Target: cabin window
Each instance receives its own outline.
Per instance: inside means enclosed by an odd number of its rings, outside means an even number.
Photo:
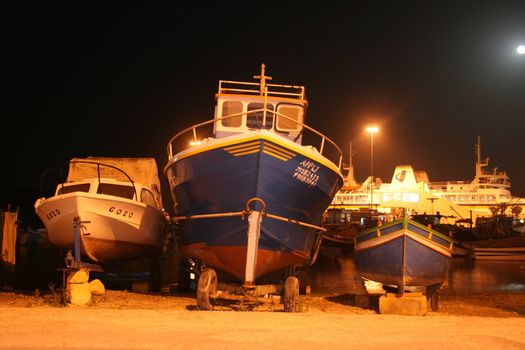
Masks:
[[[145,204],[150,207],[156,208],[156,202],[153,193],[147,189],[143,188],[141,192],[141,201]]]
[[[225,101],[222,105],[222,117],[238,114],[237,116],[221,120],[222,126],[229,127],[240,127],[242,123],[242,117],[243,107],[242,103],[239,101]]]
[[[278,116],[276,129],[279,131],[288,132],[299,132],[302,126],[296,122],[302,122],[303,116],[303,110],[300,106],[286,105],[279,105],[277,111],[278,113],[284,115],[285,117]]]
[[[76,192],[89,192],[90,187],[90,183],[84,183],[82,184],[77,184],[73,185],[63,186],[58,189],[57,194],[58,195]]]
[[[117,184],[99,183],[98,194],[103,194],[115,196],[129,199],[133,199],[135,194],[135,190],[133,186],[121,185]]]
[[[261,103],[249,103],[247,110],[248,111],[247,118],[247,127],[254,129],[272,129],[274,115],[273,110],[274,110],[273,105],[266,104],[266,117],[263,109],[265,104]],[[261,110],[257,112],[251,112],[257,110]]]

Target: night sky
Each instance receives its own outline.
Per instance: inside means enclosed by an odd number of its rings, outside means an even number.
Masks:
[[[3,10],[4,56],[8,58],[3,67],[2,167],[0,200],[2,204],[24,205],[23,201],[30,202],[29,211],[37,195],[41,173],[49,167],[76,157],[156,157],[166,199],[169,192],[163,171],[167,161],[166,144],[173,135],[184,128],[213,117],[214,97],[219,79],[250,81],[264,63],[273,83],[305,85],[309,106],[306,122],[334,140],[344,151],[348,162],[348,143],[353,142],[355,175],[361,182],[370,174],[370,136],[364,130],[369,123],[376,123],[382,129],[374,138],[374,174],[389,183],[396,164],[411,164],[417,170],[426,170],[431,181],[470,180],[474,175],[476,138],[481,135],[482,156],[491,158],[491,164],[507,172],[511,179],[513,195],[525,196],[525,55],[516,54],[516,46],[525,43],[525,1],[499,1],[453,1],[358,1],[335,5],[326,0],[310,6],[306,2],[254,3],[217,2],[213,4],[195,1],[183,5],[158,5],[135,2],[84,2],[72,1],[11,4]],[[171,211],[172,202],[163,203]]]

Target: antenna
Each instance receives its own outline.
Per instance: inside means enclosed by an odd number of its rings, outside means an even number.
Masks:
[[[481,148],[480,139],[480,135],[478,135],[477,138],[476,150],[477,158],[477,163],[480,163],[481,161]]]

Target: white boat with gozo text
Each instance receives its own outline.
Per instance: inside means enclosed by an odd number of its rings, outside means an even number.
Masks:
[[[70,161],[67,181],[59,182],[53,196],[39,198],[35,203],[35,210],[47,230],[50,244],[65,251],[74,249],[74,221],[79,225],[80,251],[83,260],[99,264],[112,263],[141,258],[156,258],[162,253],[163,237],[167,221],[162,208],[160,186],[156,163],[153,158],[111,158],[89,157],[84,159],[75,158]]]

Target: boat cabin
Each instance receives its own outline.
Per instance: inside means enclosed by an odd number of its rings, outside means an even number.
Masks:
[[[158,208],[153,192],[147,188],[140,185],[127,182],[123,182],[107,178],[92,178],[81,181],[63,183],[58,185],[56,191],[55,195],[62,195],[77,192],[82,192],[94,194],[99,194],[113,196],[133,200],[137,200],[153,208]]]
[[[303,86],[269,84],[265,82],[272,78],[264,75],[264,65],[263,63],[260,76],[253,77],[261,79],[259,83],[247,82],[228,81],[220,80],[216,99],[214,134],[214,138],[221,138],[240,133],[264,129],[269,130],[300,144],[307,102],[305,98],[305,90]]]

